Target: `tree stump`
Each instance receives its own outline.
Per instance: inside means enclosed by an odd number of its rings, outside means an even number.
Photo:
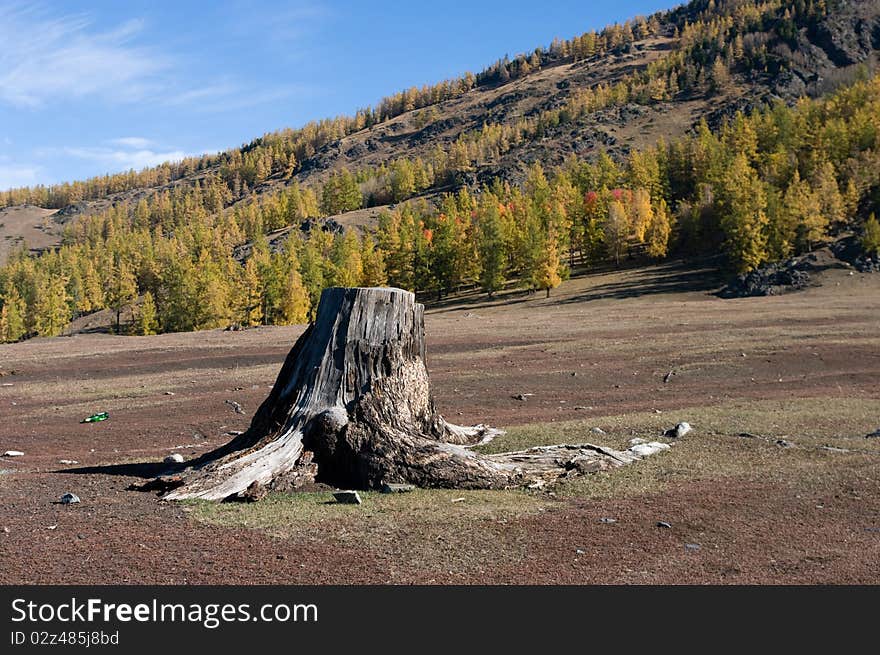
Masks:
[[[422,487],[475,488],[499,488],[524,485],[537,486],[565,475],[627,463],[639,456],[590,445],[558,446],[492,456],[478,454],[469,449],[499,433],[485,426],[463,427],[447,423],[435,408],[425,361],[424,310],[411,292],[392,288],[330,288],[323,291],[314,323],[301,335],[287,357],[269,395],[257,411],[248,430],[224,446],[190,463],[181,473],[151,487],[169,489],[166,499],[257,499],[298,473],[298,468],[314,460],[318,481],[346,489],[379,489],[383,484],[409,483]]]

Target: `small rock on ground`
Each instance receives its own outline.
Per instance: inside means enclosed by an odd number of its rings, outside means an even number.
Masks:
[[[79,503],[81,502],[80,498],[76,495],[72,493],[68,492],[61,496],[60,501],[63,504],[68,504]]]
[[[670,449],[670,445],[660,442],[647,442],[649,443],[638,444],[630,447],[628,451],[639,457],[647,457],[662,451]]]
[[[671,428],[664,433],[664,436],[668,438],[680,438],[692,431],[692,427],[689,423],[685,422],[681,422],[672,428]]]
[[[617,519],[608,517],[603,517],[599,519],[599,522],[605,524],[613,524],[617,522]]]
[[[669,529],[673,526],[669,523],[664,521],[658,521],[656,525],[659,528],[665,528]]]
[[[59,463],[65,465],[75,465],[79,463],[77,460],[67,459],[63,459],[59,460]]]
[[[19,457],[24,456],[24,452],[15,450],[9,450],[3,453],[4,458],[5,457]]]
[[[341,504],[362,504],[362,501],[357,491],[346,490],[342,491],[334,492],[333,495],[337,502]]]
[[[384,483],[381,489],[381,492],[386,494],[412,492],[416,489],[415,485],[400,483]]]
[[[178,453],[173,454],[169,455],[164,458],[163,462],[167,464],[174,464],[183,463],[184,459],[182,455]]]
[[[592,429],[591,427],[591,432],[595,434],[603,435],[607,434],[604,430],[598,427],[593,427]]]
[[[235,412],[239,414],[245,414],[245,413],[242,407],[238,402],[230,400],[225,400],[224,403],[230,405]]]

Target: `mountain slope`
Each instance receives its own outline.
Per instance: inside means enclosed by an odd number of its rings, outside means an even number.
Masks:
[[[135,172],[47,188],[15,190],[2,195],[6,205],[27,201],[60,210],[41,213],[44,256],[18,258],[0,269],[0,340],[60,334],[72,320],[101,311],[129,315],[138,334],[243,324],[294,323],[307,320],[325,287],[391,285],[441,296],[466,286],[491,294],[512,286],[551,291],[572,269],[621,264],[629,258],[720,255],[719,263],[741,272],[809,250],[840,231],[868,232],[870,214],[880,209],[880,78],[872,78],[880,26],[878,2],[701,2],[554,43],[549,48],[497,62],[478,74],[402,92],[356,114],[265,135],[238,149]],[[60,234],[66,244],[56,250],[46,243]]]
[[[274,171],[244,190],[234,189],[230,205],[297,182],[315,186],[325,181],[330,173],[344,167],[353,170],[378,167],[399,157],[429,159],[437,149],[450,150],[458,140],[475,141],[485,125],[506,126],[527,125],[519,142],[486,158],[481,152],[461,174],[448,181],[453,186],[500,178],[521,183],[528,164],[534,161],[558,165],[568,153],[591,157],[602,151],[620,159],[632,148],[639,148],[683,134],[704,117],[713,126],[738,109],[752,109],[779,97],[790,104],[802,95],[819,95],[859,74],[859,66],[874,67],[880,40],[880,1],[830,1],[828,13],[817,18],[800,2],[696,2],[653,18],[653,33],[640,39],[637,35],[597,54],[580,57],[545,49],[540,67],[505,82],[490,80],[454,97],[405,112],[341,137],[328,139],[315,152],[297,162],[297,170]],[[50,219],[46,234],[58,234],[72,216],[95,213],[120,203],[134,204],[141,198],[180,184],[189,185],[222,172],[230,158],[258,149],[262,143],[287,139],[284,132],[260,138],[241,149],[198,163],[199,170],[183,174],[173,182],[146,185],[78,203]],[[676,92],[645,97],[643,92],[554,126],[556,114],[591,90],[626,85],[671,65],[697,71],[695,83]],[[730,76],[724,86],[708,82],[711,60],[733,47],[749,51],[731,54]],[[31,244],[39,249],[53,244],[50,238]],[[535,133],[534,125],[549,115],[551,119]],[[33,238],[7,230],[4,236]],[[507,65],[516,73],[518,58]],[[738,34],[727,44],[725,34]],[[437,184],[440,191],[450,184]]]

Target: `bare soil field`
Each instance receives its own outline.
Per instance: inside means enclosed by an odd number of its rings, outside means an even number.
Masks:
[[[5,264],[11,252],[19,248],[24,244],[30,249],[41,249],[60,245],[63,226],[51,218],[56,212],[52,209],[45,209],[31,205],[21,205],[12,207],[0,208],[0,266]]]
[[[667,265],[568,280],[553,296],[512,294],[491,302],[476,296],[428,309],[428,363],[439,408],[454,423],[486,422],[508,432],[482,448],[496,452],[539,444],[588,441],[623,448],[632,437],[654,438],[679,421],[689,421],[695,429],[665,452],[627,467],[571,480],[545,491],[474,491],[426,490],[394,495],[365,493],[363,506],[336,505],[327,490],[275,495],[255,504],[170,503],[127,487],[161,471],[161,459],[172,452],[190,458],[228,441],[228,432],[245,429],[302,327],[280,327],[139,337],[86,334],[0,346],[0,451],[21,450],[25,456],[0,459],[0,583],[500,583],[880,583],[880,439],[864,438],[880,426],[880,277],[835,269],[823,273],[821,286],[785,296],[723,300],[711,294],[719,284],[712,271]],[[111,413],[104,423],[80,424],[80,419],[99,410]],[[56,503],[64,492],[76,493],[83,501],[71,506]],[[237,414],[226,400],[239,402],[245,413]]]

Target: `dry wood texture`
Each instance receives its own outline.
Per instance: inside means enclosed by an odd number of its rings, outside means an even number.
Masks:
[[[384,483],[407,482],[423,487],[496,488],[524,485],[540,486],[561,476],[584,473],[630,462],[640,457],[639,453],[614,451],[586,444],[557,446],[491,456],[477,454],[469,448],[490,439],[498,432],[484,426],[462,427],[447,423],[435,408],[425,362],[424,309],[410,292],[391,288],[331,288],[323,291],[315,322],[301,335],[286,359],[273,388],[253,418],[250,428],[231,442],[189,464],[179,475],[165,479],[169,499],[201,498],[214,500],[260,498],[267,489],[288,487],[314,460],[318,481],[341,487],[363,489],[379,488]]]

